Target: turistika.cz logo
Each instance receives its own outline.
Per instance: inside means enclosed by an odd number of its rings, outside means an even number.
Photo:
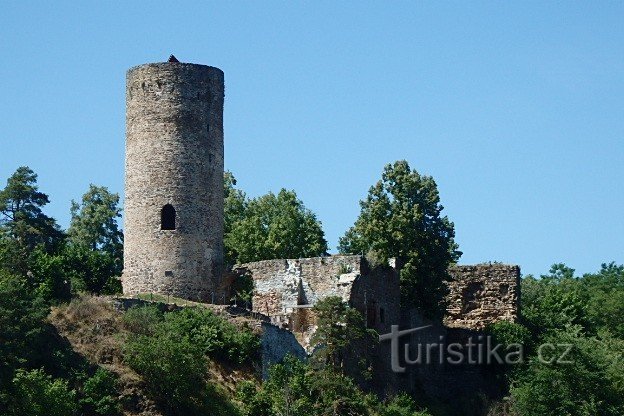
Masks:
[[[405,342],[400,339],[408,335],[431,328],[432,324],[411,329],[399,330],[399,325],[392,325],[390,333],[379,335],[379,342],[390,340],[392,370],[397,373],[404,373],[407,365],[429,365],[434,364],[467,365],[482,365],[499,364],[516,365],[525,362],[524,346],[518,343],[506,344],[495,343],[490,335],[469,336],[464,343],[447,343],[444,336],[439,336],[438,342],[416,343]],[[546,343],[539,346],[537,350],[537,359],[541,362],[549,364],[570,364],[569,354],[572,349],[573,344],[552,344]]]

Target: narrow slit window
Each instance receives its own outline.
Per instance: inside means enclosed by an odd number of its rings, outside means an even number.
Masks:
[[[161,230],[176,230],[176,212],[174,208],[171,204],[167,204],[162,208],[161,213]]]

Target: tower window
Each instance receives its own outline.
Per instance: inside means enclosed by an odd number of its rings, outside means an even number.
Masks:
[[[176,230],[176,212],[174,207],[170,204],[166,204],[161,211],[161,230]]]

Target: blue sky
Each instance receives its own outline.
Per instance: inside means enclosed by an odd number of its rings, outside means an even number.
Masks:
[[[225,133],[226,163],[248,195],[255,196],[282,188],[295,189],[305,205],[318,214],[332,248],[358,215],[358,204],[389,162],[405,158],[418,171],[436,178],[446,214],[454,222],[464,264],[496,260],[521,265],[523,273],[545,273],[553,262],[564,262],[581,272],[596,271],[602,262],[624,262],[624,3],[620,2],[239,2],[4,2],[0,7],[0,179],[2,183],[19,165],[28,165],[39,174],[40,187],[53,200],[46,212],[68,226],[70,199],[78,199],[91,182],[123,194],[125,70],[133,65],[164,60],[173,52],[181,61],[208,64],[223,69],[226,77]]]

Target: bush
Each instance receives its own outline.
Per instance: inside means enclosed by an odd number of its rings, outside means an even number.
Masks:
[[[599,338],[583,336],[579,327],[569,327],[564,330],[558,330],[545,336],[542,341],[559,347],[553,357],[559,357],[565,350],[564,345],[572,345],[570,352],[565,358],[566,363],[548,363],[535,359],[531,361],[527,369],[518,376],[511,388],[515,409],[522,416],[594,415],[613,416],[624,414],[624,365],[621,360],[624,355],[624,342],[609,337]],[[548,350],[549,354],[554,350]]]
[[[118,394],[117,387],[117,379],[112,373],[101,368],[98,368],[94,375],[86,380],[83,386],[83,398],[79,401],[83,411],[89,415],[97,415],[114,416],[120,414],[121,406],[117,399]]]
[[[66,381],[59,379],[53,379],[42,370],[34,370],[30,371],[18,370],[13,380],[14,400],[12,408],[12,413],[17,416],[19,415],[40,416],[68,416],[75,415],[77,411],[75,392],[69,389]]]
[[[425,411],[418,411],[416,406],[413,400],[408,395],[404,394],[399,395],[394,397],[390,400],[383,406],[380,411],[380,416],[427,416],[430,414]]]
[[[129,338],[124,350],[125,360],[129,366],[143,376],[150,394],[167,409],[175,414],[185,414],[203,411],[210,409],[221,414],[232,414],[233,408],[206,381],[204,377],[207,371],[207,356],[225,359],[238,364],[251,360],[256,356],[259,348],[259,339],[247,328],[239,328],[223,318],[204,308],[188,308],[164,314],[153,306],[130,308],[124,317],[124,327],[134,333]]]
[[[199,345],[193,344],[186,338],[178,338],[171,334],[171,336],[164,336],[152,337],[144,335],[138,335],[131,337],[125,346],[124,357],[127,364],[138,373],[142,375],[147,387],[153,398],[174,414],[182,415],[194,412],[201,404],[206,386],[202,376],[207,370],[207,363]]]
[[[135,306],[129,309],[123,316],[123,324],[124,328],[136,334],[147,335],[153,335],[155,332],[159,324],[163,322],[164,318],[164,314],[155,306],[151,305],[145,306]]]
[[[369,416],[428,416],[426,412],[418,412],[414,403],[407,395],[398,396],[387,403],[380,403],[375,396],[363,393],[350,378],[328,368],[317,370],[308,364],[289,356],[280,364],[276,364],[270,370],[268,379],[259,389],[250,383],[240,384],[238,391],[238,397],[242,404],[245,416],[256,416],[302,415],[309,416],[350,415]]]
[[[201,347],[203,352],[212,357],[227,360],[236,364],[241,364],[252,361],[257,356],[260,344],[259,339],[248,327],[240,328],[209,310],[201,308],[186,308],[180,311],[166,314],[164,322],[159,330],[165,333],[174,333],[181,337],[186,337],[192,343]]]

